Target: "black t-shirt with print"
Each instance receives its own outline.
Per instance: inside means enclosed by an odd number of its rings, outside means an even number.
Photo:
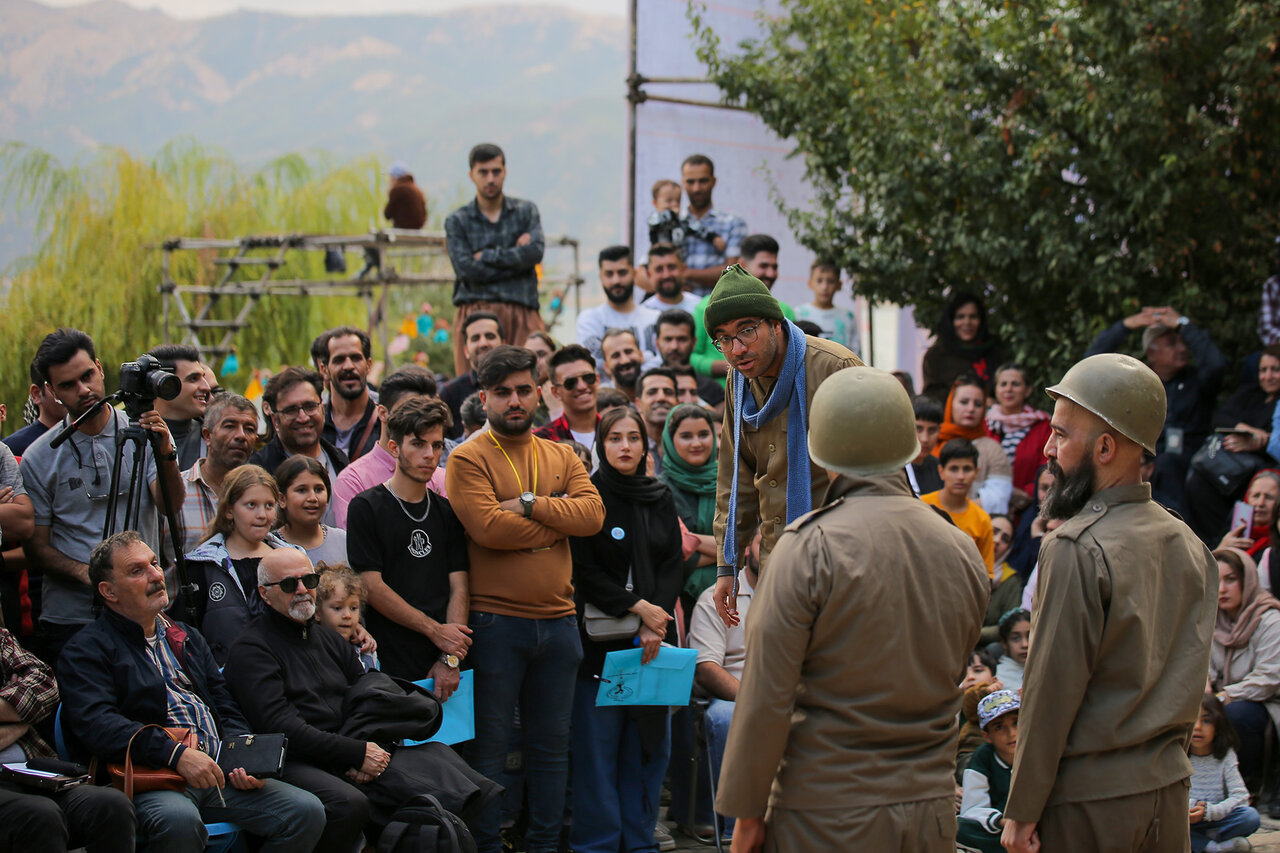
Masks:
[[[359,493],[348,505],[347,548],[349,563],[356,572],[381,571],[383,581],[405,601],[438,622],[445,622],[450,594],[449,574],[469,569],[463,527],[446,499],[429,492],[430,510],[422,522],[414,522],[406,513],[420,519],[428,508],[427,500],[414,504],[404,503],[404,508],[383,484]],[[365,626],[378,643],[377,653],[383,672],[411,680],[424,679],[441,653],[428,637],[391,620],[370,606],[365,609]]]

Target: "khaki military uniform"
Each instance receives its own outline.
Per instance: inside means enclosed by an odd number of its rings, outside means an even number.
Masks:
[[[760,428],[742,424],[737,526],[737,543],[740,554],[752,539],[757,523],[763,527],[760,560],[763,568],[787,521],[787,431],[790,427],[785,411]],[[714,534],[718,549],[722,554],[733,475],[733,434],[735,413],[731,381],[727,387],[718,461],[717,505],[714,523]],[[843,368],[863,365],[859,358],[840,344],[807,335],[805,359],[806,381],[806,412],[811,409],[814,394],[823,380]],[[812,507],[819,507],[828,483],[825,471],[810,460]],[[748,380],[747,385],[758,406],[763,406],[776,382],[776,376]]]
[[[869,478],[838,477],[826,495],[830,503],[791,524],[777,544],[773,569],[762,575],[746,625],[746,662],[721,773],[716,810],[737,817],[768,817],[767,849],[789,851],[869,850],[954,851],[955,830],[953,767],[961,682],[969,653],[978,640],[988,596],[988,575],[971,538],[913,495],[903,471]]]
[[[1040,557],[1040,576],[1033,606],[1031,647],[1025,674],[1012,786],[1004,815],[1014,820],[1038,823],[1045,853],[1067,850],[1181,851],[1189,848],[1186,782],[1192,772],[1186,750],[1205,687],[1216,607],[1217,569],[1209,551],[1179,518],[1152,501],[1149,485],[1111,487],[1094,495],[1083,510],[1045,538]]]

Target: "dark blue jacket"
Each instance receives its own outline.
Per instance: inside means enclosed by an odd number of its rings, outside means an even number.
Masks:
[[[1191,323],[1178,328],[1196,364],[1186,366],[1164,385],[1167,399],[1166,427],[1181,428],[1184,432],[1182,453],[1188,458],[1198,450],[1211,432],[1210,419],[1215,407],[1216,399],[1227,365],[1226,360],[1206,331]],[[1131,332],[1121,320],[1099,333],[1090,344],[1084,356],[1120,351]],[[1161,432],[1156,451],[1163,453],[1165,449],[1165,431]]]
[[[164,680],[148,654],[141,626],[106,608],[97,619],[75,634],[64,648],[56,664],[63,705],[63,726],[76,757],[95,756],[111,763],[123,762],[130,739],[144,724],[166,725],[168,704]],[[234,701],[202,635],[182,622],[172,626],[185,633],[178,658],[195,692],[211,708],[221,737],[250,733],[249,726]],[[134,744],[134,762],[144,766],[175,768],[184,748],[156,728],[142,733]]]

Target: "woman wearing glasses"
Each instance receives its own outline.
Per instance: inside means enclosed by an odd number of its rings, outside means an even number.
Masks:
[[[251,619],[262,611],[263,605],[258,595],[257,569],[261,558],[275,548],[293,547],[274,533],[281,496],[274,478],[258,465],[247,464],[234,469],[225,476],[214,517],[201,544],[186,556],[189,577],[196,586],[195,599],[200,629],[208,641],[217,663],[224,665],[231,644]]]

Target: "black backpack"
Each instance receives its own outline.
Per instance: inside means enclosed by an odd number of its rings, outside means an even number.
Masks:
[[[477,853],[477,846],[466,824],[456,815],[445,809],[436,798],[428,794],[420,794],[399,807],[380,835],[376,853]]]

